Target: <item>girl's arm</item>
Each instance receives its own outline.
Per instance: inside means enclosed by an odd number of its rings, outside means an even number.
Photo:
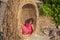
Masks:
[[[32,23],[33,32],[34,31],[34,27]]]
[[[33,24],[32,23],[33,33],[32,34],[36,33],[35,32],[35,29]]]
[[[32,23],[33,32],[31,36],[31,37],[34,36],[36,31],[33,24]]]

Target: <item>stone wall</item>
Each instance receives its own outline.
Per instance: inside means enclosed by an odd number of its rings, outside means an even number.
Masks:
[[[38,20],[38,30],[37,34],[42,35],[46,35],[41,31],[45,29],[44,28],[50,29],[51,27],[55,27],[54,22],[53,22],[51,17],[47,16],[41,16],[41,14]]]
[[[4,17],[3,22],[3,28],[4,36],[4,40],[18,40],[16,39],[20,40],[21,38],[19,37],[23,36],[21,34],[21,28],[19,27],[22,27],[18,25],[22,24],[21,16],[22,18],[21,14],[22,16],[22,7],[27,4],[33,4],[31,5],[35,6],[36,13],[36,17],[38,18],[38,14],[39,16],[37,6],[35,2],[35,0],[8,0],[7,6]],[[36,22],[36,24],[37,24],[37,23]],[[36,28],[37,28],[37,27],[36,26]],[[37,20],[37,19],[36,19],[36,20]]]
[[[4,19],[4,14],[7,4],[6,3],[8,2],[3,3],[5,2],[1,2],[0,9],[0,31],[4,31],[1,29],[3,29],[2,27],[3,17]]]
[[[24,5],[29,4],[33,5],[35,7],[35,10],[36,12],[35,12],[35,17],[37,18],[35,20],[38,20],[36,21],[36,29],[34,34],[36,33],[37,34],[37,33],[39,34],[42,35],[42,34],[40,34],[41,32],[40,29],[48,26],[48,27],[51,27],[51,24],[52,24],[51,19],[49,17],[41,16],[39,17],[39,12],[38,12],[38,9],[36,3],[35,3],[35,0],[8,0],[7,7],[6,9],[5,12],[4,12],[5,14],[4,14],[4,18],[3,18],[3,32],[4,32],[4,40],[20,40],[22,36],[22,34],[21,34],[21,26],[20,26],[22,24],[22,17],[24,14],[22,15],[22,9]],[[1,17],[3,14],[2,14],[4,10],[3,11],[1,10]],[[6,7],[6,5],[4,4],[5,6],[4,5],[2,9]],[[26,15],[24,17],[26,16]],[[31,15],[32,15],[32,14]],[[33,16],[34,17],[34,16]],[[2,18],[2,17],[1,18]],[[2,21],[1,21],[2,22]],[[47,24],[47,25],[46,25]]]

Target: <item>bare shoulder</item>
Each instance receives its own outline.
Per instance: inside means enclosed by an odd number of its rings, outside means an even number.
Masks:
[[[33,27],[33,24],[32,25]]]
[[[24,23],[23,25],[22,23],[21,27],[25,27]]]

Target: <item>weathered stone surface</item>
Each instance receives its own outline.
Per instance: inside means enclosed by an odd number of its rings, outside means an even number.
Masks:
[[[0,0],[0,1],[5,2],[9,1],[7,0]]]
[[[35,34],[34,37],[31,38],[31,40],[49,40],[49,36],[46,35],[42,36]]]
[[[53,22],[51,17],[44,16],[40,16],[38,20],[38,21],[37,25],[38,23],[37,33],[41,35],[43,35],[45,34],[41,31],[45,29],[43,28],[47,28],[48,29],[52,27],[55,27],[55,25],[52,25],[55,23]]]
[[[4,13],[7,5],[5,3],[1,3],[0,8],[0,31],[2,31],[2,24],[4,16]]]
[[[23,40],[23,37],[21,33],[21,26],[20,25],[27,19],[31,17],[34,18],[34,23],[35,21],[34,25],[35,29],[35,33],[32,34],[40,34],[40,35],[44,34],[39,30],[47,26],[50,27],[52,23],[51,22],[49,18],[50,17],[44,17],[46,16],[42,17],[40,16],[39,18],[39,14],[37,6],[35,0],[8,0],[6,11],[3,13],[5,13],[3,21],[3,28],[4,36],[4,40]],[[36,40],[38,40],[42,37],[33,35],[31,36],[35,36],[31,38],[34,40],[38,39]],[[28,15],[28,13],[29,13],[29,14]],[[48,23],[49,23],[49,24],[48,25]],[[47,24],[47,25],[46,26],[46,24]],[[24,35],[24,37],[25,37],[25,36]],[[29,36],[28,35],[28,37],[29,37]],[[45,37],[46,37],[46,36],[45,35]],[[28,40],[29,40],[29,39],[28,38]],[[42,34],[41,34],[41,33],[42,33]]]
[[[35,2],[35,0],[8,0],[8,3],[7,3],[7,8],[6,8],[4,19],[3,21],[4,40],[17,40],[17,39],[20,40],[21,38],[20,38],[22,35],[21,35],[21,28],[20,28],[21,26],[18,25],[22,24],[22,19],[23,17],[22,16],[24,16],[24,14],[22,14],[22,9],[24,5],[25,5],[27,4],[30,5],[30,4],[34,6],[34,9],[36,10],[34,11],[35,15],[32,15],[33,13],[31,13],[32,16],[36,18],[35,20],[37,20],[39,15],[38,12],[37,6]],[[36,26],[37,26],[37,21],[36,21]],[[35,11],[37,11],[35,12]],[[24,39],[22,38],[22,39]],[[33,7],[32,7],[33,8]],[[24,11],[23,12],[24,12]],[[26,15],[25,16],[26,16]],[[31,16],[30,16],[31,17]]]

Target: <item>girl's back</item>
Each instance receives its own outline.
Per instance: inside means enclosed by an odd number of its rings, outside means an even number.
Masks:
[[[32,25],[26,24],[27,25],[23,25],[22,28],[22,34],[32,34],[33,30]]]

